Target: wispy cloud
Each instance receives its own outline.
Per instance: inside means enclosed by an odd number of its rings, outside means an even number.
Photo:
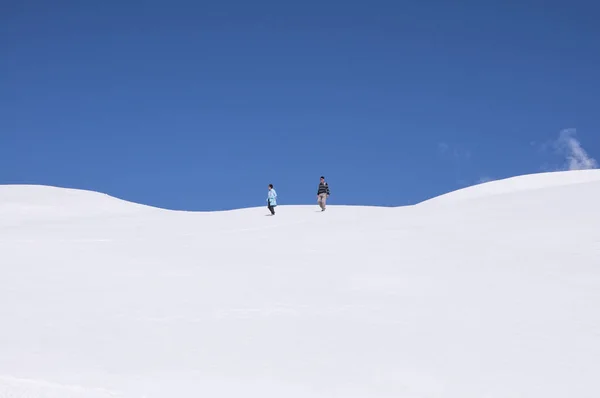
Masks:
[[[554,149],[562,156],[565,158],[565,162],[561,170],[581,170],[598,168],[598,162],[587,153],[582,147],[580,142],[576,137],[576,129],[566,129],[561,131],[557,140],[553,144]]]
[[[495,180],[494,179],[488,176],[481,176],[476,182],[476,184],[480,184],[488,182]]]

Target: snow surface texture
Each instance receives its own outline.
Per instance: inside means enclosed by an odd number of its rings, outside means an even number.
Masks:
[[[275,217],[269,217],[267,207],[210,213],[175,212],[132,204],[97,193],[38,186],[0,186],[0,398],[185,398],[190,397],[331,398],[533,398],[600,398],[600,170],[533,175],[482,184],[409,207],[385,208],[330,206],[324,214],[315,206],[279,206]]]

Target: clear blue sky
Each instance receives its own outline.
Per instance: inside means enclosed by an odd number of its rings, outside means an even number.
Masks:
[[[0,183],[45,184],[101,191],[124,199],[172,209],[213,210],[265,205],[268,183],[275,184],[281,204],[315,204],[319,175],[326,175],[332,188],[331,204],[404,205],[485,180],[561,168],[566,156],[552,152],[561,129],[576,128],[576,136],[589,156],[600,160],[600,4],[590,1],[493,1],[243,1],[44,1],[3,2],[0,17]]]

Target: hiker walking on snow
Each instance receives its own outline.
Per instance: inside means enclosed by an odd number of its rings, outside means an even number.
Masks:
[[[268,195],[267,199],[268,207],[271,213],[271,215],[275,215],[275,208],[277,205],[277,194],[273,186],[273,184],[269,184],[268,191]]]
[[[325,177],[321,176],[317,194],[318,203],[321,208],[321,211],[325,211],[326,207],[327,198],[329,197],[330,193],[329,187],[327,182],[325,182]]]

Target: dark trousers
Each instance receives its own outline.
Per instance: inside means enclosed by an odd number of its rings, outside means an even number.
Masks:
[[[268,208],[273,216],[275,213],[275,206],[272,206],[269,202],[268,207]]]

